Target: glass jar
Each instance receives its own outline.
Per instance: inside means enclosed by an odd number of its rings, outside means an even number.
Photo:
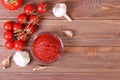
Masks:
[[[55,62],[61,55],[63,53],[64,47],[62,39],[56,34],[55,33],[47,32],[43,32],[41,33],[35,34],[34,38],[32,40],[31,46],[31,50],[33,57],[39,61],[39,62],[43,64],[47,64]]]

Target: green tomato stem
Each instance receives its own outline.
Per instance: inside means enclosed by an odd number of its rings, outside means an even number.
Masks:
[[[16,0],[7,0],[12,3],[13,2]]]

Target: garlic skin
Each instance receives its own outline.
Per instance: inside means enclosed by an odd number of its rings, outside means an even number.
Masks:
[[[15,55],[13,57],[14,62],[15,60],[16,65],[20,66],[21,67],[25,67],[30,61],[30,57],[28,52],[26,51],[16,51]]]
[[[47,68],[47,67],[42,66],[38,66],[34,68],[33,67],[33,71],[40,71]]]
[[[9,55],[8,58],[4,59],[1,63],[1,65],[3,69],[8,69],[6,68],[10,67],[11,55]]]
[[[72,19],[66,14],[67,10],[67,7],[65,3],[58,3],[54,6],[53,11],[54,16],[59,17],[60,17],[64,16],[68,21],[72,21]]]

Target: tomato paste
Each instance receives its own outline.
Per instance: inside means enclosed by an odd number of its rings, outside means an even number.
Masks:
[[[49,62],[51,62],[55,60],[59,57],[62,52],[63,48],[62,50],[63,46],[61,40],[58,36],[52,33],[44,33],[40,35],[34,40],[32,47],[33,55],[34,53],[35,57],[37,57],[40,61],[48,63]]]

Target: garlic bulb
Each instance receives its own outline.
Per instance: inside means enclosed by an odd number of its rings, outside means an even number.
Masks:
[[[15,55],[13,57],[14,62],[15,60],[16,65],[20,66],[21,67],[25,67],[30,61],[30,57],[28,52],[26,51],[16,51]]]
[[[68,21],[72,21],[72,19],[66,14],[67,10],[67,7],[65,3],[58,3],[54,6],[53,11],[54,16],[59,17],[60,17],[64,16]]]

